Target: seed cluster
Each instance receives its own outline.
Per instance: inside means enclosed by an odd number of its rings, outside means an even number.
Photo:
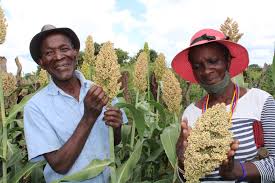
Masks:
[[[211,173],[216,168],[227,158],[227,153],[229,150],[233,135],[229,130],[232,125],[230,121],[230,114],[226,111],[226,107],[224,103],[220,104],[216,104],[211,108],[207,109],[205,113],[196,121],[195,126],[192,130],[187,140],[188,141],[188,145],[184,155],[185,159],[184,161],[185,177],[188,183],[195,183],[199,182],[199,179],[207,174]]]

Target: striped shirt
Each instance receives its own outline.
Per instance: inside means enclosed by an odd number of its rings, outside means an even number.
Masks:
[[[246,94],[239,99],[236,107],[232,117],[232,128],[230,129],[233,133],[233,139],[239,140],[240,144],[238,149],[235,155],[235,159],[243,162],[248,161],[252,161],[256,166],[261,176],[261,182],[270,182],[275,181],[275,103],[274,99],[271,95],[264,91],[256,88],[253,88],[248,90]],[[261,121],[263,129],[264,141],[264,146],[268,149],[269,153],[269,157],[261,160],[254,160],[257,154],[257,148],[254,140],[253,125],[254,120]],[[195,121],[202,115],[202,111],[193,103],[188,106],[184,112],[183,117],[187,119],[189,126],[194,127]],[[202,182],[207,181],[214,182],[218,181],[219,182],[235,182],[233,181],[227,181],[219,176],[218,166],[215,171],[207,175],[201,179]],[[230,104],[227,107],[228,112],[230,109]]]

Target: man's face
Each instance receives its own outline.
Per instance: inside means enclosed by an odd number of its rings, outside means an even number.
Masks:
[[[40,50],[41,50],[41,57],[39,60],[39,65],[44,69],[48,71],[54,81],[65,81],[70,80],[73,76],[74,71],[76,67],[76,57],[78,53],[78,50],[74,49],[72,44],[69,38],[63,34],[57,33],[56,34],[52,34],[47,36],[42,42]]]

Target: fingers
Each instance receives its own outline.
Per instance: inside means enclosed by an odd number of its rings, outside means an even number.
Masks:
[[[238,140],[234,140],[230,145],[230,149],[228,153],[228,157],[230,157],[234,156],[236,151],[239,147],[239,141]]]
[[[120,127],[122,124],[122,113],[119,109],[112,107],[110,108],[108,108],[107,111],[104,112],[104,118],[103,118],[106,124],[115,128]]]
[[[190,129],[192,128],[188,127],[188,123],[186,119],[183,119],[181,123],[181,130],[180,139],[181,137],[183,141],[187,141],[187,139],[190,134]]]
[[[240,144],[238,140],[234,140],[230,145],[230,149],[227,154],[227,159],[222,162],[224,163],[221,163],[225,166],[227,166],[233,163],[231,162],[234,162],[234,157],[238,148],[239,148],[239,144]]]
[[[89,103],[93,103],[100,108],[103,106],[104,106],[108,103],[109,99],[109,98],[106,94],[102,88],[102,87],[94,85],[89,89],[89,91],[87,93],[86,97]]]

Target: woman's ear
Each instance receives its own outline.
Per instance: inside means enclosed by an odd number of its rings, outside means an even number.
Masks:
[[[231,63],[232,56],[230,55],[228,55],[226,66],[226,70],[229,72],[230,67]]]

